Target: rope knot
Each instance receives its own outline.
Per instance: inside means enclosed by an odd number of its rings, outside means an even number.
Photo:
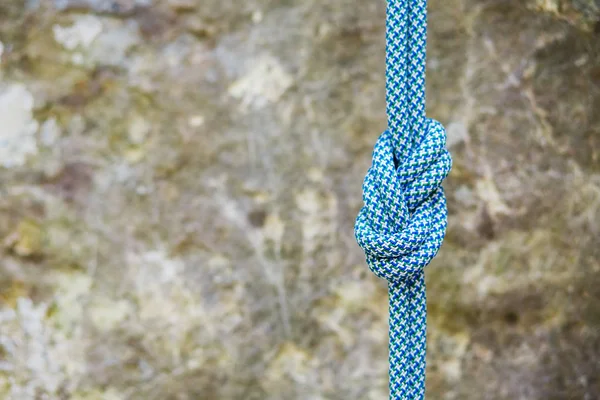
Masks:
[[[407,277],[423,269],[437,253],[444,239],[447,223],[446,201],[441,183],[450,171],[452,162],[449,152],[445,147],[446,141],[445,129],[440,122],[425,117],[424,122],[424,132],[415,136],[421,139],[396,159],[395,154],[402,154],[397,151],[398,141],[390,130],[383,132],[378,139],[373,152],[373,161],[363,183],[363,197],[364,205],[360,211],[355,224],[355,236],[360,247],[365,251],[367,263],[374,274],[391,282]]]

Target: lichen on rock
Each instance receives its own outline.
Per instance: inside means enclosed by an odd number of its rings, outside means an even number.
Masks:
[[[24,84],[18,83],[11,83],[0,85],[0,120],[2,124],[2,128],[0,131],[0,162],[3,167],[7,168],[23,166],[27,160],[27,156],[34,155],[37,151],[36,135],[38,128],[38,122],[33,118],[34,104],[34,97]]]

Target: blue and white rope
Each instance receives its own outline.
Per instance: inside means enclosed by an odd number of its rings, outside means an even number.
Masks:
[[[443,241],[447,225],[447,211],[445,195],[441,184],[450,171],[452,162],[446,146],[446,135],[444,127],[440,123],[425,116],[425,80],[427,25],[427,0],[389,0],[387,6],[386,33],[386,98],[388,121],[388,129],[381,134],[375,145],[372,164],[363,183],[363,206],[358,215],[355,226],[355,235],[358,243],[365,252],[369,268],[375,275],[388,281],[389,291],[389,360],[390,364],[389,379],[390,399],[416,400],[425,398],[426,302],[424,268],[436,255]]]

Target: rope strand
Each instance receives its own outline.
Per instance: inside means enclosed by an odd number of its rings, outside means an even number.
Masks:
[[[373,152],[373,162],[363,182],[363,206],[358,215],[355,226],[356,241],[365,252],[368,266],[375,275],[388,281],[389,293],[389,358],[390,364],[389,379],[390,399],[415,400],[424,399],[425,391],[426,317],[426,301],[424,269],[437,253],[444,239],[447,223],[446,199],[441,184],[450,171],[452,162],[446,147],[446,133],[441,123],[425,117],[425,83],[427,19],[426,0],[389,0],[387,6],[386,29],[386,107],[388,118],[388,129],[379,136]]]

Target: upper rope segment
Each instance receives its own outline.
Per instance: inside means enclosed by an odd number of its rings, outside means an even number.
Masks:
[[[358,215],[355,226],[356,240],[365,253],[369,268],[379,277],[388,280],[390,289],[390,399],[422,399],[424,395],[426,313],[423,269],[437,253],[443,241],[447,225],[447,211],[445,195],[441,184],[450,171],[452,162],[446,146],[446,133],[441,123],[425,117],[425,86],[427,19],[427,0],[389,0],[387,6],[386,31],[386,103],[389,128],[381,134],[375,145],[372,164],[363,183],[363,206]]]

